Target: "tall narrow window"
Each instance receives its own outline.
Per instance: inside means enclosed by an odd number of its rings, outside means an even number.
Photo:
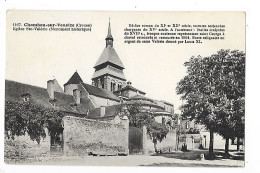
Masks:
[[[116,84],[113,82],[111,82],[111,91],[114,92],[115,90]]]
[[[101,85],[102,83],[102,88],[104,88],[104,81],[102,81],[102,82]]]
[[[114,93],[115,89],[116,84],[114,82],[113,84],[113,90],[112,90]]]
[[[190,128],[189,127],[189,121],[187,121],[186,124],[186,129]]]
[[[121,90],[122,89],[122,85],[120,84],[118,84],[118,90]]]

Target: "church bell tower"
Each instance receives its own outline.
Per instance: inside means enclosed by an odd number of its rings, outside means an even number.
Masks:
[[[113,46],[113,42],[114,40],[112,36],[111,31],[110,21],[109,21],[107,37],[105,38],[106,44],[106,46],[103,51],[101,55],[96,63],[94,67],[95,71],[92,77],[92,85],[96,86],[97,87],[105,89],[113,92],[118,90],[126,86],[126,79],[123,72],[124,67],[123,64],[120,59]]]

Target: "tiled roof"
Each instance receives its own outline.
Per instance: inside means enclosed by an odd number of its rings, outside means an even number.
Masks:
[[[82,85],[90,95],[92,95],[104,98],[111,99],[116,101],[120,101],[119,98],[110,91],[100,88],[96,87],[92,85],[87,84],[82,82],[81,85],[82,83]]]
[[[149,106],[158,108],[162,108],[162,107],[152,102],[144,100],[130,100],[132,101],[127,101],[123,103],[126,104],[131,104],[129,105],[133,104],[137,104],[141,106]]]
[[[105,48],[102,53],[95,65],[94,68],[95,68],[100,65],[104,63],[109,62],[118,66],[122,68],[124,68],[123,64],[120,59],[114,48],[110,46],[109,46]]]
[[[101,69],[97,71],[95,71],[92,77],[93,80],[94,78],[107,74],[109,74],[116,77],[120,78],[124,80],[126,80],[125,76],[124,75],[122,70],[115,69],[114,67],[108,66],[106,67]]]
[[[138,95],[131,97],[130,100],[145,100],[149,101],[154,102],[154,100],[141,95]]]
[[[55,104],[54,108],[50,102],[50,98],[48,94],[47,89],[35,86],[30,85],[8,80],[6,80],[5,83],[5,100],[8,101],[18,102],[22,102],[24,101],[22,97],[20,96],[25,93],[29,93],[30,97],[35,103],[43,106],[47,108],[53,108],[58,109],[62,111],[77,113],[82,114],[86,114],[89,109],[93,109],[95,107],[94,106],[90,100],[85,98],[81,98],[81,102],[78,106],[71,107],[75,101],[73,96],[58,92],[54,92]]]
[[[162,109],[156,109],[152,110],[153,115],[154,114],[158,114],[171,115],[171,113],[166,111]]]
[[[142,94],[146,94],[146,93],[130,85],[128,85],[126,86],[121,89],[114,92],[114,93],[118,93],[122,91],[129,90],[138,91]]]
[[[169,102],[162,100],[160,101],[168,105],[173,106],[173,104]]]
[[[77,70],[68,81],[68,82],[63,85],[72,84],[78,84],[82,82],[83,82],[83,81],[77,72]]]

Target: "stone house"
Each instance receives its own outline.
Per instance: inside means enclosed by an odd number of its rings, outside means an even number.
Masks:
[[[86,98],[80,97],[78,90],[74,90],[73,96],[55,90],[61,88],[57,85],[56,80],[47,81],[47,89],[43,88],[6,80],[5,87],[5,102],[13,102],[22,103],[32,101],[44,107],[61,111],[64,113],[63,124],[63,132],[59,137],[55,136],[50,136],[47,129],[45,130],[47,135],[38,145],[36,141],[32,141],[28,135],[22,136],[16,136],[14,140],[5,138],[5,157],[11,157],[15,155],[15,151],[18,150],[25,157],[33,157],[54,154],[63,155],[77,155],[88,154],[88,152],[108,153],[113,154],[123,153],[128,154],[128,120],[125,116],[121,118],[117,117],[113,117],[116,121],[103,122],[95,120],[91,120],[87,118],[89,111],[95,108],[90,99]]]

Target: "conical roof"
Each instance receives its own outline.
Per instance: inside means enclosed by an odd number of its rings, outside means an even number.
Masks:
[[[68,82],[63,85],[74,84],[78,84],[82,82],[83,82],[83,81],[77,72],[77,70],[68,81]]]
[[[106,39],[106,46],[101,55],[96,63],[94,67],[95,68],[100,65],[108,62],[120,67],[124,69],[124,68],[123,64],[118,55],[113,47],[113,38],[111,32],[110,20],[109,22],[108,31]]]
[[[123,64],[118,55],[113,47],[109,46],[105,48],[102,53],[95,65],[94,68],[98,66],[107,62],[109,62],[118,66],[122,68],[124,68]]]
[[[108,33],[106,38],[113,38],[111,33],[111,29],[110,22],[109,20]]]

